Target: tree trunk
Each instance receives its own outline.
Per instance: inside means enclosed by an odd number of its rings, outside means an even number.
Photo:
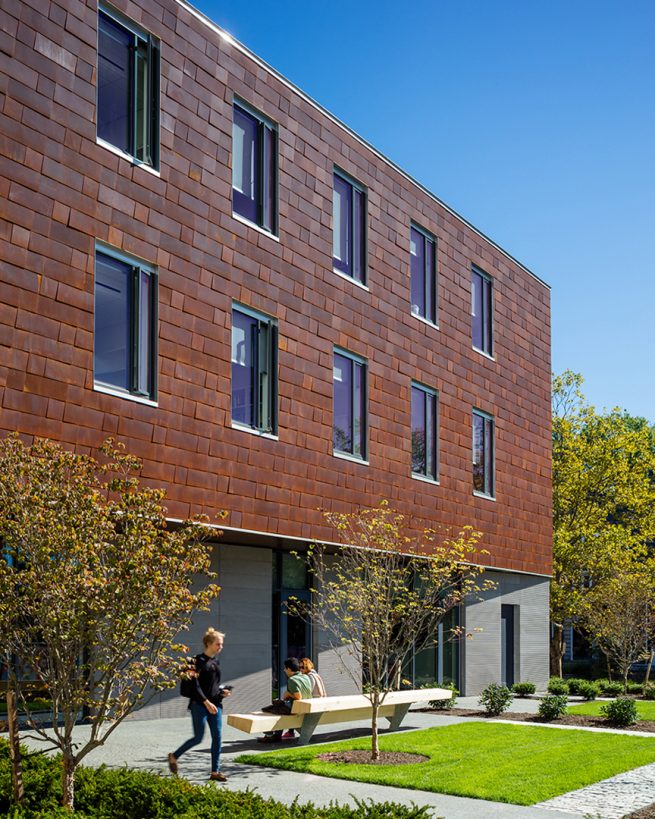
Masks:
[[[562,677],[562,659],[565,651],[564,634],[563,624],[553,623],[553,634],[550,643],[550,672],[552,676]]]
[[[624,669],[623,674],[623,682],[624,688],[623,692],[626,696],[628,692],[628,678],[630,669],[630,665],[629,665]]]
[[[7,690],[7,711],[9,735],[11,766],[12,793],[14,802],[18,805],[22,804],[24,800],[24,787],[22,777],[22,763],[19,741],[19,733],[18,714],[16,702],[16,693],[12,690]]]
[[[371,757],[374,762],[379,759],[378,727],[379,696],[376,692],[371,701],[372,706],[371,739]]]
[[[605,654],[607,669],[608,680],[611,682],[612,680],[612,671],[610,658],[608,654]]]
[[[648,684],[650,676],[651,668],[653,661],[655,657],[655,651],[651,649],[648,659],[644,679],[644,685]]]
[[[74,757],[71,749],[65,749],[63,753],[62,778],[62,789],[63,793],[62,800],[62,805],[72,810],[74,809],[74,780],[76,765]]]

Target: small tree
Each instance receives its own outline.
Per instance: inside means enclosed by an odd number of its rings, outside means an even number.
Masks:
[[[447,613],[469,596],[494,585],[488,581],[480,584],[481,567],[472,562],[479,552],[476,546],[481,534],[467,527],[455,538],[439,542],[434,530],[426,530],[417,541],[404,535],[405,517],[389,508],[385,500],[378,507],[349,514],[326,513],[326,518],[338,532],[345,544],[333,558],[323,543],[313,547],[308,558],[314,581],[315,604],[312,608],[312,620],[326,631],[333,647],[337,649],[344,668],[360,688],[363,670],[365,679],[364,692],[372,704],[372,759],[379,759],[378,734],[378,715],[388,691],[395,687],[393,669],[400,671],[410,655],[436,643],[439,624]],[[454,627],[450,636],[458,637],[461,629]]]
[[[26,447],[15,435],[0,441],[0,542],[4,545],[5,560],[0,559],[0,624],[4,649],[31,670],[38,683],[50,693],[52,732],[31,716],[26,694],[18,683],[18,696],[30,719],[30,726],[44,743],[61,751],[63,758],[63,805],[73,808],[75,769],[86,755],[101,744],[129,713],[161,689],[175,684],[175,655],[185,649],[175,641],[180,631],[188,627],[193,609],[206,609],[219,588],[211,583],[197,592],[190,589],[200,574],[209,577],[210,548],[202,542],[208,530],[200,520],[189,521],[172,531],[167,529],[162,490],[139,486],[140,462],[110,440],[103,446],[104,462],[74,453],[48,441],[38,440]],[[89,737],[79,745],[72,740],[75,723],[86,710],[91,727]]]

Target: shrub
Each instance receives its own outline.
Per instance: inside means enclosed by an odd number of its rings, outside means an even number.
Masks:
[[[635,723],[638,715],[635,700],[632,698],[624,696],[615,699],[608,703],[602,705],[600,709],[601,713],[611,724],[622,727],[626,727]]]
[[[580,681],[580,684],[578,686],[578,694],[586,700],[595,700],[599,693],[599,689],[598,685],[592,682],[588,681]]]
[[[539,704],[538,713],[541,719],[545,721],[551,721],[561,716],[566,712],[567,706],[567,694],[549,695],[542,698]]]
[[[655,700],[655,683],[648,683],[644,684],[642,693],[644,698],[650,700]]]
[[[554,695],[566,695],[569,691],[568,682],[559,677],[550,677],[547,688],[548,693]]]
[[[614,682],[607,680],[599,680],[599,685],[601,693],[606,696],[615,697],[623,694],[623,684],[619,682]]]
[[[572,677],[565,680],[568,686],[568,693],[573,695],[577,695],[581,692],[579,690],[580,686],[585,684],[589,681],[578,678]]]
[[[430,701],[429,706],[436,710],[450,710],[455,706],[457,697],[459,695],[459,691],[453,682],[442,683],[435,683],[435,685],[430,687],[437,687],[451,691],[451,699]]]
[[[520,682],[514,683],[511,690],[518,697],[527,697],[535,693],[536,687],[534,683],[525,681],[527,682]]]
[[[483,706],[488,716],[497,716],[506,711],[513,699],[513,695],[507,686],[503,684],[492,683],[483,690],[479,699],[479,704]]]
[[[628,681],[627,686],[627,693],[634,695],[641,695],[643,691],[643,684],[633,681]]]

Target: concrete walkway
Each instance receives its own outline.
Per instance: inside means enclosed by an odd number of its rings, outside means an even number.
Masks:
[[[270,750],[270,746],[257,745],[255,739],[224,725],[222,769],[229,779],[225,785],[215,785],[236,790],[251,788],[262,796],[289,803],[297,798],[323,806],[333,801],[354,806],[356,800],[390,801],[432,807],[434,816],[449,819],[556,819],[582,819],[585,814],[568,807],[562,810],[556,808],[526,807],[385,786],[381,786],[241,764],[234,761],[239,754]],[[109,738],[104,746],[91,753],[84,762],[89,765],[128,766],[167,774],[166,755],[190,735],[190,718],[148,721],[130,721],[122,724]],[[202,745],[183,756],[179,763],[179,774],[192,782],[205,785],[209,771],[209,732]],[[403,730],[420,729],[470,720],[465,717],[451,717],[410,711],[403,724]],[[314,741],[329,741],[367,735],[369,723],[354,723],[345,730],[338,730],[342,726],[328,726],[317,730]],[[77,730],[81,739],[89,729],[81,725]],[[38,743],[26,742],[34,747],[43,747]]]

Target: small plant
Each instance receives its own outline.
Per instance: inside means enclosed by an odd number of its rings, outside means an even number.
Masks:
[[[607,680],[601,680],[599,683],[600,690],[603,695],[612,697],[616,697],[623,694],[623,684],[619,682],[614,682]]]
[[[651,700],[655,700],[655,683],[650,682],[643,685],[643,690],[642,694],[644,699]]]
[[[577,693],[586,700],[595,700],[599,693],[599,689],[598,685],[590,681],[580,681],[580,683],[577,687],[578,689]]]
[[[524,698],[529,696],[535,693],[536,687],[534,683],[526,681],[527,682],[520,682],[514,683],[511,690],[518,697]]]
[[[451,695],[450,699],[429,701],[429,706],[436,710],[450,710],[455,706],[457,697],[459,695],[459,691],[453,682],[445,682],[443,683],[437,683],[434,687],[438,687],[447,690],[451,690]],[[425,686],[428,687],[433,687],[433,686]]]
[[[622,727],[626,727],[635,723],[638,717],[636,703],[634,699],[626,696],[621,696],[601,706],[600,711],[610,724]]]
[[[643,692],[643,684],[633,681],[629,681],[627,684],[627,693],[633,695],[641,695]]]
[[[589,681],[578,678],[573,677],[565,680],[568,685],[568,693],[572,695],[576,695],[580,694],[580,686],[585,684]]]
[[[483,690],[479,699],[479,704],[483,706],[488,716],[497,716],[507,710],[513,699],[513,695],[509,688],[503,684],[492,683]]]
[[[545,721],[551,721],[561,716],[566,712],[567,706],[567,695],[563,694],[559,695],[549,695],[542,698],[539,704],[538,713],[540,718]]]
[[[566,680],[559,677],[550,677],[547,688],[548,693],[554,695],[565,695],[569,693],[569,686]]]

